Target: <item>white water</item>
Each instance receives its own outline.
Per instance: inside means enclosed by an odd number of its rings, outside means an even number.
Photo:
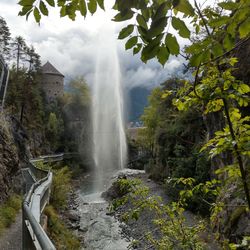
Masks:
[[[93,90],[93,151],[95,163],[95,180],[96,186],[94,187],[96,191],[103,190],[107,180],[117,171],[124,168],[126,161],[127,150],[125,133],[124,129],[123,104],[123,97],[121,83],[121,77],[116,45],[117,38],[116,37],[111,23],[110,26],[102,29],[99,40],[100,47],[98,49],[98,54],[97,58],[95,80]]]

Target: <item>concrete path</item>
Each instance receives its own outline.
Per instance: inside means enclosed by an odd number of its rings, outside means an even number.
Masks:
[[[15,222],[8,228],[6,229],[0,237],[0,249],[3,250],[21,250],[22,246],[22,212],[20,211],[17,215]]]

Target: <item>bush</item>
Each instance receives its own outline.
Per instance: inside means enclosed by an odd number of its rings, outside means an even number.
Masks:
[[[44,211],[44,212],[48,217],[48,227],[50,236],[55,244],[57,249],[64,249],[75,250],[80,249],[80,243],[76,236],[71,233],[69,229],[66,228],[62,221],[59,217],[55,209],[51,206],[47,206]]]
[[[20,196],[15,194],[16,195],[11,196],[7,201],[6,205],[13,208],[16,212],[20,210],[21,206],[22,200]]]
[[[51,193],[51,202],[56,209],[65,208],[66,204],[67,196],[71,188],[70,182],[72,173],[71,172],[67,166],[66,166],[62,168],[54,171]]]
[[[16,215],[20,209],[22,200],[20,196],[18,195],[13,195],[2,205],[0,207],[0,234],[3,232],[6,227],[8,227],[15,221]]]

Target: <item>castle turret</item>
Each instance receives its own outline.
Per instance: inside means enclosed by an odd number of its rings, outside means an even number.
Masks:
[[[48,62],[44,64],[41,69],[42,71],[42,87],[46,95],[46,98],[49,103],[58,97],[62,96],[64,92],[64,75],[59,72],[50,62]]]

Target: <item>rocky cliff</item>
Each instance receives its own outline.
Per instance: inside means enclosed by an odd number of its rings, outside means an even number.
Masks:
[[[21,165],[26,161],[27,157],[27,150],[25,144],[26,136],[22,129],[14,118],[7,117],[2,114],[0,116],[0,204],[6,200],[6,199],[12,191],[21,192]]]

